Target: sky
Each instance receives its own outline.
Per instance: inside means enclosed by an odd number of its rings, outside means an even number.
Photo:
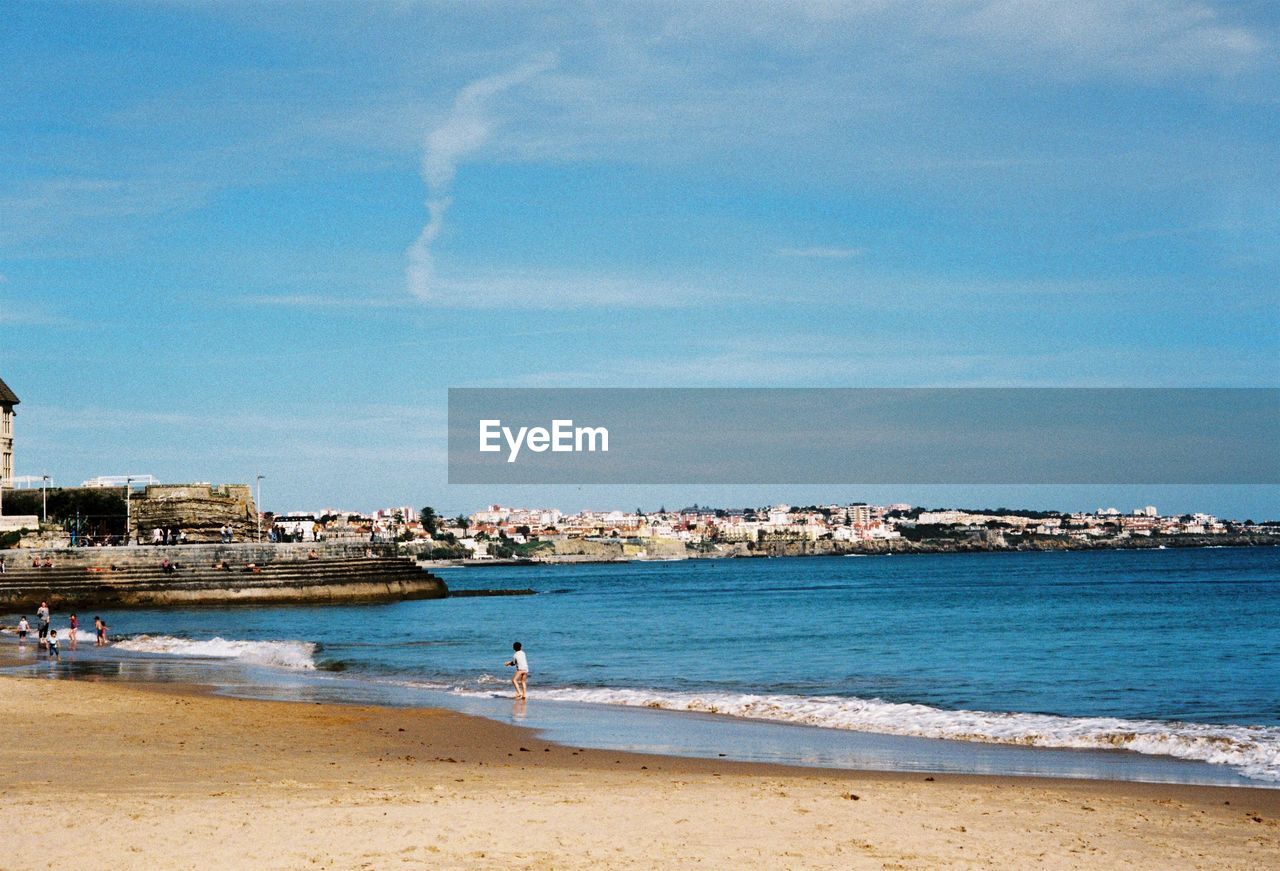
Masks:
[[[839,488],[449,487],[445,467],[446,388],[469,386],[1276,386],[1280,369],[1280,14],[1269,2],[971,0],[741,3],[19,3],[6,6],[0,48],[0,375],[19,395],[16,472],[71,484],[99,474],[152,474],[165,481],[250,481],[261,473],[267,510],[424,504],[465,512],[496,502],[572,508],[861,500],[1082,509],[1114,504],[1280,517],[1278,488]]]

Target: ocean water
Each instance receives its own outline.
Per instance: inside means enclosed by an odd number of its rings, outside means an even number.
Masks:
[[[84,645],[58,667],[32,662],[17,671],[43,676],[88,675],[187,680],[202,666],[225,691],[261,697],[442,704],[498,718],[516,718],[575,743],[857,767],[990,770],[1280,785],[1280,548],[1218,549],[692,561],[442,570],[451,588],[533,587],[537,596],[418,601],[376,606],[146,610],[104,615],[119,643],[103,652]],[[531,704],[512,710],[507,661],[514,639],[524,643],[531,664]]]

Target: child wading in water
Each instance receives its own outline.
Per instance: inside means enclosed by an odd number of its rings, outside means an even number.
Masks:
[[[50,630],[47,640],[47,654],[50,659],[60,659],[59,642],[56,630]]]
[[[520,642],[514,642],[513,647],[513,658],[504,665],[509,667],[514,666],[516,671],[512,679],[516,692],[516,699],[527,699],[527,684],[529,669],[526,655]]]

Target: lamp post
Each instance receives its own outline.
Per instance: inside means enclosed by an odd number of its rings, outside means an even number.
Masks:
[[[255,500],[255,505],[257,521],[257,541],[261,543],[261,526],[262,516],[261,493],[261,483],[264,478],[263,474],[258,474],[256,480],[257,490]]]
[[[41,489],[42,495],[42,523],[47,523],[47,487],[51,478],[46,474],[42,476],[42,485]]]
[[[127,476],[125,490],[126,514],[125,545],[128,546],[132,544],[131,537],[130,499],[132,478]]]

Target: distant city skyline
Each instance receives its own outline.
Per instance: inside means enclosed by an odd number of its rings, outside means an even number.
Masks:
[[[1280,515],[1277,487],[734,487],[462,488],[445,483],[445,388],[464,386],[1272,386],[1280,382],[1280,14],[1272,4],[1187,1],[1066,5],[1046,3],[559,5],[541,8],[451,4],[16,4],[0,37],[0,154],[0,375],[22,399],[15,418],[15,475],[50,475],[65,485],[103,474],[151,473],[166,481],[262,482],[266,506],[432,504],[454,513],[496,502],[586,507],[887,500],[936,506],[1161,509],[1242,518]]]

